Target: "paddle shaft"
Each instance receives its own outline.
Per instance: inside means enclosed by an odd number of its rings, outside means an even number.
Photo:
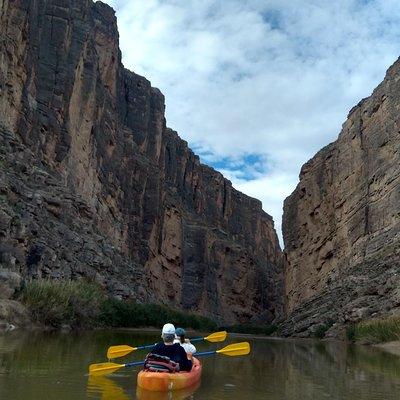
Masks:
[[[217,350],[213,350],[215,351],[198,352],[194,353],[194,356],[198,357],[201,356],[205,356],[217,354]],[[127,366],[134,366],[129,364],[139,365],[144,363],[144,360],[143,362],[129,363],[124,365]],[[205,338],[196,338],[192,340],[190,341],[194,341],[196,339],[196,342]],[[147,348],[155,346],[153,345],[151,346],[143,346],[137,348]]]
[[[218,354],[222,354],[232,356],[246,355],[250,353],[250,346],[248,342],[242,342],[240,343],[234,343],[227,346],[221,349],[210,351],[205,352],[195,353],[196,357],[203,356],[213,355]],[[93,364],[89,366],[89,374],[98,374],[102,375],[114,372],[120,368],[127,367],[132,367],[142,365],[144,364],[144,361],[137,361],[124,364],[107,363]]]
[[[133,351],[137,350],[146,349],[152,349],[154,345],[150,344],[148,345],[142,345],[137,347],[133,347],[126,345],[122,345],[112,346],[108,348],[107,355],[107,359],[112,359],[121,357],[125,356]],[[226,331],[219,331],[221,332],[216,332],[209,335],[205,337],[200,337],[192,338],[191,341],[194,342],[204,341],[205,340],[211,342],[211,343],[224,341],[226,339],[227,333]]]
[[[156,344],[150,344],[152,345],[148,345],[136,346],[135,350],[136,349],[137,350],[153,348]],[[190,342],[196,342],[200,341],[205,340],[205,337],[200,337],[196,338],[190,339]]]
[[[153,348],[156,345],[154,344],[150,344],[152,345],[148,345],[136,346],[136,348],[137,350]],[[190,339],[190,342],[196,342],[201,341],[206,339],[203,337],[198,337],[196,338]]]
[[[226,351],[227,351],[229,347],[237,345],[238,344],[232,344],[234,345],[230,345],[222,349],[212,351],[198,352],[194,353],[195,358],[196,357],[212,355],[217,354],[224,354],[224,350],[226,349]],[[144,364],[144,361],[140,361],[142,362],[136,362],[125,364],[125,366],[132,366],[137,365]],[[243,343],[239,343],[239,345],[243,345]],[[248,342],[247,345],[248,347]]]
[[[149,345],[136,346],[135,350],[136,349],[137,350],[146,349],[153,348],[156,344],[157,343]]]
[[[142,365],[144,365],[144,361],[139,361],[137,362],[133,362],[127,363],[122,366],[126,367],[132,367]]]
[[[144,364],[144,361],[139,361],[137,362],[132,362],[124,364],[123,363],[123,367],[132,367],[142,365]],[[211,355],[216,354],[216,351],[210,351],[206,352],[196,353],[195,354],[196,357],[201,356]]]
[[[196,353],[193,355],[197,357],[200,356],[204,356],[216,354],[216,351],[209,351],[205,352]],[[144,361],[139,361],[137,362],[132,362],[124,364],[125,367],[131,367],[141,365],[145,364],[144,363]]]
[[[217,352],[215,351],[208,351],[204,352],[194,353],[195,358],[196,357],[201,356],[205,356],[217,354]]]
[[[206,340],[206,337],[198,337],[196,338],[190,339],[190,342],[196,342],[204,340]]]
[[[148,349],[152,348],[157,344],[152,344],[148,345],[136,346],[135,349],[136,350]],[[190,339],[191,342],[195,342],[200,341],[205,339],[204,337],[200,337],[198,338]]]
[[[208,352],[203,352],[195,353],[194,355],[195,357],[204,356],[212,355],[217,354],[217,351],[206,351]],[[124,367],[131,367],[141,365],[145,364],[144,363],[144,361],[139,361],[137,362],[132,362],[124,364]]]

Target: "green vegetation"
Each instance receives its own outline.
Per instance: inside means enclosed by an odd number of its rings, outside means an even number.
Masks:
[[[223,328],[227,330],[227,331],[236,333],[251,334],[264,335],[269,336],[276,332],[278,329],[278,327],[274,325],[265,325],[243,324],[238,324],[240,325],[235,325]]]
[[[95,325],[103,302],[106,300],[104,295],[97,286],[80,280],[76,281],[62,280],[64,281],[46,280],[32,280],[26,282],[19,295],[21,302],[27,306],[35,322],[51,327],[59,328],[63,325],[68,325],[72,327],[89,327]]]
[[[355,341],[355,325],[349,325],[346,330],[346,334],[347,340],[351,341]]]
[[[132,302],[125,302],[114,299],[108,299],[103,305],[100,320],[101,324],[105,326],[120,327],[157,327],[162,326],[165,322],[170,322],[177,326],[199,330],[213,330],[217,328],[217,324],[211,319],[193,314],[189,314],[171,309],[163,305],[147,304],[140,304]]]
[[[327,331],[332,327],[334,322],[332,320],[328,320],[326,323],[322,324],[320,324],[314,332],[313,335],[315,338],[319,338],[320,339],[324,338]]]
[[[400,317],[390,317],[388,318],[382,318],[361,322],[348,328],[347,331],[347,339],[355,341],[361,341],[367,343],[380,343],[398,340],[400,340]]]
[[[209,318],[177,311],[161,305],[149,304],[140,304],[133,302],[125,302],[120,300],[108,298],[97,285],[80,280],[76,281],[59,281],[47,280],[35,280],[27,281],[19,294],[19,300],[27,306],[35,322],[51,327],[58,328],[67,325],[73,328],[111,327],[160,327],[166,322],[171,322],[178,326],[200,330],[213,330],[217,328],[217,324]]]

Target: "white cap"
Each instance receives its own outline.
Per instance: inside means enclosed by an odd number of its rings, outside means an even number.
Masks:
[[[164,325],[162,329],[162,334],[170,334],[174,335],[175,333],[175,328],[173,324],[169,323],[168,323]]]

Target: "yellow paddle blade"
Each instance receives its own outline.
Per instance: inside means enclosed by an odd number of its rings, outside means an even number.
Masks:
[[[125,364],[107,363],[99,363],[97,364],[91,364],[89,367],[89,375],[105,375],[113,372],[125,366]]]
[[[241,342],[239,343],[235,343],[227,346],[221,349],[216,351],[216,353],[218,353],[230,356],[235,356],[246,355],[250,353],[250,346],[248,342]]]
[[[206,340],[210,342],[221,342],[225,340],[227,335],[227,332],[225,331],[219,331],[221,332],[216,332],[211,334],[204,338]]]
[[[126,355],[137,349],[136,347],[132,347],[127,345],[119,345],[117,346],[113,346],[109,347],[107,353],[107,357],[108,359],[112,359],[125,356]]]

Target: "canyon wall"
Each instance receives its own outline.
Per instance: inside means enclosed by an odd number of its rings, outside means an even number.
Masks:
[[[351,110],[337,140],[324,148],[302,167],[299,185],[284,203],[283,232],[287,262],[285,273],[285,303],[287,319],[283,329],[283,334],[308,336],[323,325],[334,330],[340,326],[376,316],[399,312],[400,300],[400,60],[387,71],[386,77],[369,98],[363,100]]]
[[[122,66],[115,13],[108,5],[90,0],[0,0],[0,261],[2,266],[26,277],[59,279],[80,278],[96,281],[114,296],[125,299],[162,303],[178,308],[197,312],[227,323],[244,322],[254,319],[269,322],[282,310],[282,255],[271,217],[262,210],[261,203],[237,191],[220,173],[202,164],[176,132],[166,127],[164,97],[148,80],[126,69]]]

